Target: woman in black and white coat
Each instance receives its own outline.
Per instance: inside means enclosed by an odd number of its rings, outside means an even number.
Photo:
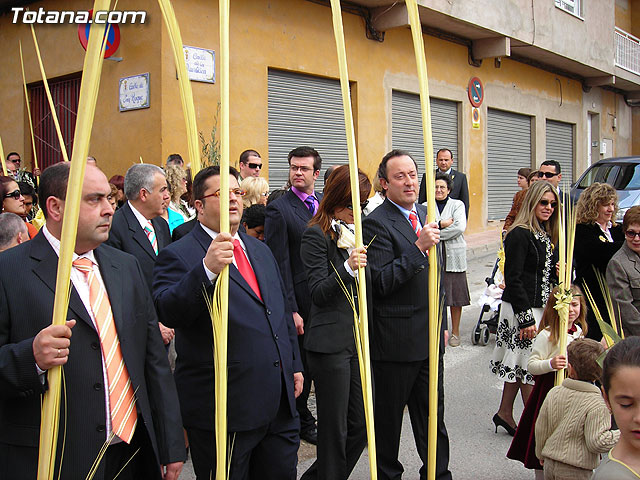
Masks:
[[[345,165],[337,168],[328,179],[319,208],[302,237],[301,256],[306,272],[312,301],[309,317],[305,322],[305,338],[304,342],[310,373],[315,385],[318,425],[317,461],[303,474],[303,479],[347,479],[358,460],[367,442],[363,400],[359,366],[354,337],[354,314],[350,304],[340,285],[342,283],[357,296],[356,276],[359,264],[366,265],[366,253],[364,247],[355,248],[354,222],[349,171],[349,167]],[[360,197],[365,205],[372,186],[364,172],[359,172]]]
[[[542,313],[552,288],[552,280],[555,276],[556,256],[553,249],[557,243],[559,226],[558,217],[559,198],[555,189],[548,181],[534,183],[528,190],[519,212],[504,241],[505,255],[505,289],[503,293],[499,324],[496,336],[496,345],[491,363],[491,370],[504,384],[500,408],[493,418],[496,428],[501,425],[512,436],[515,432],[516,423],[513,418],[513,406],[519,390],[525,405],[534,383],[533,377],[526,369],[533,342]]]

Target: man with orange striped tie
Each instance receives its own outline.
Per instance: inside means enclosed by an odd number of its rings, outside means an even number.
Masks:
[[[65,365],[56,469],[61,469],[61,478],[85,478],[105,441],[109,445],[94,479],[112,479],[121,471],[118,479],[176,479],[181,471],[185,453],[177,395],[160,334],[152,301],[139,264],[134,257],[102,244],[108,237],[113,211],[108,201],[110,189],[105,175],[95,166],[87,165],[83,188],[71,281],[68,321],[64,326],[50,326],[69,167],[69,163],[60,163],[44,170],[40,185],[40,203],[47,221],[38,235],[24,248],[15,248],[0,255],[0,478],[36,479],[41,398],[47,387],[47,370],[56,365]],[[25,301],[24,291],[37,292],[32,301]]]

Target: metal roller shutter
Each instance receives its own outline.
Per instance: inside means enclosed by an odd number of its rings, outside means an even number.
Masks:
[[[546,160],[555,160],[559,162],[561,166],[562,179],[561,188],[563,184],[570,185],[573,180],[574,150],[574,125],[569,123],[547,120],[546,123]]]
[[[324,172],[329,166],[337,164],[348,164],[348,154],[340,83],[336,80],[303,75],[277,70],[268,70],[268,115],[269,183],[272,190],[283,186],[288,180],[288,168],[287,155],[293,149],[299,146],[311,146],[319,152],[322,158],[322,168],[316,184],[316,189],[321,191],[324,185],[323,178]]]
[[[392,95],[392,147],[407,150],[412,154],[418,163],[419,173],[423,172],[424,164],[424,143],[422,131],[422,119],[419,95],[393,90]],[[456,102],[432,98],[430,100],[432,124],[434,169],[436,153],[440,148],[447,148],[452,151],[454,160],[453,168],[457,170],[458,160],[458,110]]]
[[[527,116],[488,108],[488,220],[495,220],[504,219],[511,208],[513,197],[519,188],[516,181],[518,168],[531,167],[531,118]]]

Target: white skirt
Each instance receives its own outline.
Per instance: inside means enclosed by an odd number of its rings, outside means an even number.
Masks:
[[[500,317],[496,335],[496,344],[491,362],[491,370],[497,377],[506,382],[513,383],[518,379],[523,383],[534,385],[533,376],[526,370],[534,339],[519,339],[520,328],[510,303],[503,301],[501,305]],[[543,312],[543,308],[532,308],[533,314],[538,328]]]

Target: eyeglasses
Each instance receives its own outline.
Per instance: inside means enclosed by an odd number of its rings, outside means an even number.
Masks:
[[[302,173],[306,173],[311,172],[313,171],[313,167],[303,166],[292,165],[294,164],[290,165],[290,171],[295,173],[296,172],[299,170]]]
[[[17,159],[8,159],[9,162],[13,162],[11,163],[17,164],[21,163],[21,159],[19,158]]]
[[[543,177],[548,179],[552,178],[560,173],[546,172],[539,171],[537,174],[538,178],[543,178]]]
[[[248,163],[248,167],[251,169],[260,169],[262,168],[262,164],[254,163]]]
[[[640,237],[640,232],[636,232],[632,230],[627,230],[625,233],[626,238],[627,238],[630,240],[632,240],[636,238],[636,237]]]
[[[14,192],[8,193],[3,196],[3,198],[12,198],[16,200],[18,200],[22,195],[20,191],[21,190],[15,190]]]
[[[361,209],[365,209],[367,206],[369,201],[367,200],[360,204]],[[350,210],[353,210],[353,205],[348,205],[346,208]]]
[[[245,191],[239,188],[234,188],[236,189],[229,189],[229,194],[233,194],[237,197],[241,197],[245,195],[246,193]],[[221,193],[219,189],[214,192],[208,195],[202,197],[200,200],[211,197],[219,197]]]
[[[557,202],[553,201],[545,200],[547,199],[543,199],[541,200],[540,200],[539,204],[546,207],[546,206],[550,206],[550,207],[555,209],[557,206]]]

